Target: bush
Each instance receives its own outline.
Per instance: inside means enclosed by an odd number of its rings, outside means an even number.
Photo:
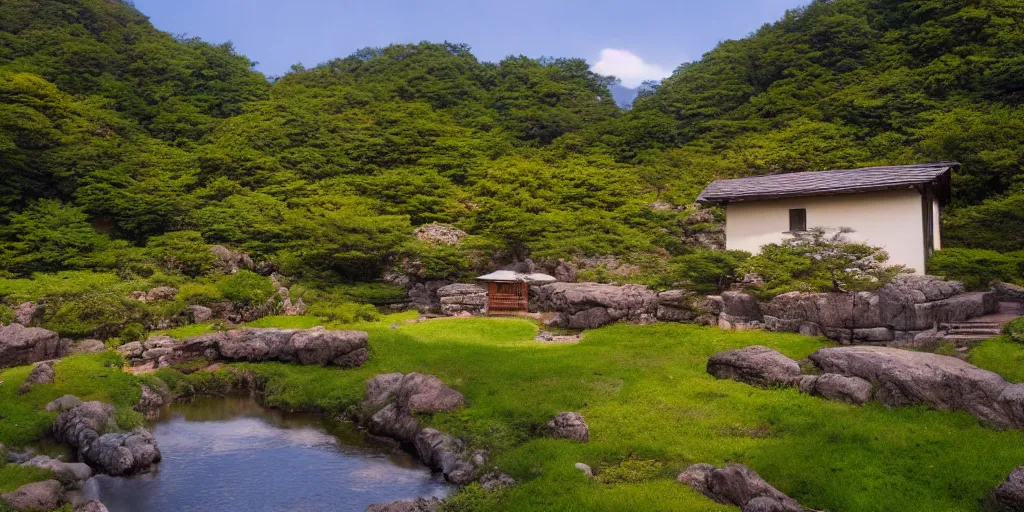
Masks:
[[[12,308],[4,304],[0,304],[0,325],[7,325],[13,323],[15,318],[15,314]]]
[[[308,313],[327,321],[341,323],[353,323],[361,321],[374,321],[379,319],[380,315],[374,306],[368,304],[342,303],[319,302],[308,307]]]
[[[671,262],[670,276],[674,279],[682,280],[688,289],[701,293],[713,293],[722,291],[736,278],[738,267],[752,255],[744,251],[702,251],[674,258]]]
[[[125,342],[139,341],[145,336],[145,330],[144,326],[138,323],[130,323],[123,328],[120,333],[120,338]]]
[[[1001,253],[991,250],[951,248],[936,252],[929,261],[929,273],[960,281],[970,290],[980,290],[988,288],[991,281],[996,280],[1007,282],[1019,282],[1024,281],[1024,253]]]
[[[356,283],[344,285],[339,287],[341,293],[349,299],[355,302],[372,304],[377,305],[386,305],[404,301],[406,297],[406,291],[401,287],[392,284],[381,282],[372,282],[368,283]]]
[[[102,338],[118,335],[124,325],[132,320],[140,312],[135,310],[140,305],[130,304],[117,294],[111,293],[96,293],[76,297],[46,300],[42,326],[66,337],[75,338],[94,336]]]
[[[470,259],[466,252],[455,246],[439,245],[433,245],[420,242],[413,242],[409,244],[406,250],[408,255],[407,262],[409,272],[427,280],[436,280],[447,279],[456,280],[468,276],[470,269]]]
[[[199,232],[191,231],[172,232],[151,238],[147,244],[147,249],[152,257],[169,270],[180,272],[186,275],[194,277],[208,273],[212,269],[215,262],[215,258]]]
[[[265,303],[276,294],[276,290],[269,279],[247,270],[240,270],[235,274],[224,278],[217,282],[217,287],[224,298],[246,305],[255,305]]]
[[[888,283],[897,275],[906,271],[905,267],[887,265],[888,255],[884,250],[863,243],[849,241],[845,235],[853,231],[848,228],[841,228],[830,236],[824,228],[814,228],[784,241],[780,244],[768,244],[762,247],[761,253],[746,260],[737,270],[743,274],[757,274],[765,281],[764,285],[751,291],[762,299],[767,299],[776,295],[792,291],[817,292],[849,292],[876,289]]]
[[[1024,317],[1011,320],[1004,328],[1004,333],[1009,336],[1012,341],[1019,343],[1024,343]]]
[[[188,283],[179,287],[177,299],[191,305],[196,304],[203,305],[213,303],[223,299],[223,295],[218,287],[211,284],[199,283]]]

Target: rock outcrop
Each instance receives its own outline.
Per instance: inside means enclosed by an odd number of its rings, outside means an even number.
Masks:
[[[34,386],[40,384],[46,384],[53,383],[55,378],[54,365],[54,361],[46,361],[35,365],[24,382],[19,388],[19,393],[27,393]]]
[[[573,329],[592,329],[621,320],[640,322],[653,320],[658,304],[657,295],[646,287],[639,285],[626,285],[620,286],[595,283],[553,283],[545,285],[531,287],[532,309],[556,313],[550,324],[559,327]]]
[[[82,404],[82,400],[75,396],[74,395],[66,394],[50,402],[44,407],[46,411],[53,412],[63,412],[69,410]]]
[[[58,508],[63,500],[63,490],[61,484],[56,480],[47,480],[24,485],[11,492],[0,495],[0,499],[10,507],[19,512],[47,512]]]
[[[848,377],[837,374],[829,373],[822,375],[803,375],[799,381],[799,390],[804,393],[832,400],[845,401],[857,405],[862,405],[871,399],[873,389],[871,382],[857,377]]]
[[[723,379],[729,379],[760,386],[782,385],[787,386],[796,384],[799,380],[801,375],[800,367],[797,362],[774,350],[763,346],[751,346],[739,349],[726,351],[718,353],[709,358],[707,365],[707,372],[715,377]]]
[[[437,245],[447,245],[452,246],[460,244],[468,235],[465,231],[459,229],[453,226],[439,223],[433,223],[420,226],[414,230],[413,234],[419,241]]]
[[[1011,302],[1024,303],[1024,287],[1019,286],[1012,284],[997,281],[992,284],[992,291],[996,298],[1000,302]]]
[[[420,460],[432,468],[439,471],[450,481],[457,484],[464,484],[470,482],[484,462],[483,453],[471,453],[461,440],[432,428],[423,428],[413,414],[451,411],[466,406],[465,397],[447,386],[438,377],[414,373],[407,374],[393,373],[379,375],[367,381],[364,399],[361,404],[361,419],[371,434],[395,439],[407,447],[412,447]]]
[[[409,301],[409,307],[425,314],[434,313],[439,313],[441,310],[440,298],[437,293],[439,289],[452,284],[451,281],[439,280],[418,282],[409,285],[407,292],[407,297]]]
[[[76,343],[71,346],[68,353],[69,355],[95,353],[103,352],[106,350],[106,346],[102,341],[94,339],[86,339],[88,340],[83,340]]]
[[[656,303],[656,308],[654,312],[655,318],[660,321],[671,322],[686,322],[694,320],[700,312],[695,306],[695,302],[699,301],[699,297],[692,292],[685,290],[668,290],[657,294]]]
[[[589,442],[589,428],[583,416],[576,412],[561,412],[545,425],[545,430],[548,436],[558,439],[566,439],[581,442]]]
[[[209,333],[178,342],[168,337],[153,337],[143,343],[132,342],[117,349],[134,362],[155,361],[161,365],[180,362],[197,358],[204,358],[208,361],[220,360],[257,362],[273,360],[307,365],[338,366],[345,368],[359,367],[369,359],[367,332],[358,331],[326,330],[322,326],[309,329],[248,328]]]
[[[488,300],[488,293],[486,289],[473,284],[456,283],[439,288],[436,292],[440,302],[440,309],[443,314],[451,316],[462,314],[481,315],[485,312]]]
[[[911,339],[918,333],[932,329],[943,323],[959,322],[994,312],[998,306],[997,295],[991,292],[977,293],[966,293],[961,283],[934,276],[902,275],[875,292],[841,293],[811,293],[793,292],[782,294],[761,305],[766,329],[774,331],[798,332],[807,335],[823,335],[843,343],[873,343],[878,344]]]
[[[802,512],[803,509],[798,502],[774,488],[750,468],[737,464],[730,464],[720,469],[708,464],[697,464],[687,468],[677,477],[677,481],[690,487],[718,503],[740,507],[741,512]]]
[[[77,450],[79,458],[97,471],[116,476],[133,474],[148,471],[161,460],[161,453],[153,436],[144,429],[137,429],[133,432],[105,433],[115,429],[114,409],[111,405],[98,402],[86,402],[58,415],[53,426],[54,438],[59,442],[66,442]]]
[[[990,506],[985,509],[994,512],[1020,512],[1024,511],[1024,465],[1014,469],[1003,483],[1000,484],[991,494],[988,499],[988,505]]]
[[[742,292],[730,291],[721,294],[720,298],[711,297],[708,299],[721,302],[721,311],[718,316],[718,326],[723,329],[730,329],[741,330],[761,328],[763,319],[759,303],[756,297]]]
[[[925,404],[942,410],[964,410],[983,420],[1003,428],[1024,429],[1024,385],[1007,383],[1000,375],[976,367],[957,358],[930,353],[909,351],[882,347],[858,346],[820,349],[810,356],[811,360],[825,372],[860,378],[873,383],[877,386],[876,398],[887,406],[903,406]]]
[[[14,308],[15,322],[24,326],[31,326],[36,325],[43,313],[43,308],[35,302],[25,302]]]
[[[178,294],[178,290],[176,288],[165,286],[161,286],[145,291],[132,292],[128,297],[129,299],[147,303],[174,300]]]
[[[67,348],[56,332],[40,328],[30,328],[17,323],[4,326],[0,326],[0,368],[26,365],[62,357],[66,354]]]
[[[437,512],[440,508],[442,501],[437,498],[418,498],[413,500],[404,500],[370,505],[365,512]]]
[[[256,265],[248,254],[237,252],[220,245],[215,245],[210,247],[210,251],[215,260],[214,267],[219,271],[226,274],[232,274],[236,273],[241,269],[254,269]]]

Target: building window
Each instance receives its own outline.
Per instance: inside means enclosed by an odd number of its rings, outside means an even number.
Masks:
[[[789,232],[795,233],[795,232],[807,231],[806,214],[806,209],[789,209]]]

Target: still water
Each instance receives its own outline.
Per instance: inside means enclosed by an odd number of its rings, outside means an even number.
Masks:
[[[99,498],[111,512],[148,512],[363,511],[369,504],[425,496],[445,496],[452,488],[409,455],[367,444],[362,436],[351,424],[329,421],[314,415],[286,413],[261,407],[250,398],[219,398],[177,403],[164,410],[161,417],[150,426],[163,454],[163,460],[157,472],[129,478],[95,477],[86,482],[82,490],[86,498]]]

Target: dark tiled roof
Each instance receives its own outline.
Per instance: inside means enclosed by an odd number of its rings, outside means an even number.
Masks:
[[[945,189],[938,194],[944,202],[948,202],[949,172],[961,165],[955,162],[942,162],[925,164],[876,167],[856,169],[790,173],[734,179],[723,179],[712,182],[697,198],[697,203],[710,204],[722,204],[731,202],[819,195],[827,195],[853,193],[908,188],[913,186],[934,183]]]

